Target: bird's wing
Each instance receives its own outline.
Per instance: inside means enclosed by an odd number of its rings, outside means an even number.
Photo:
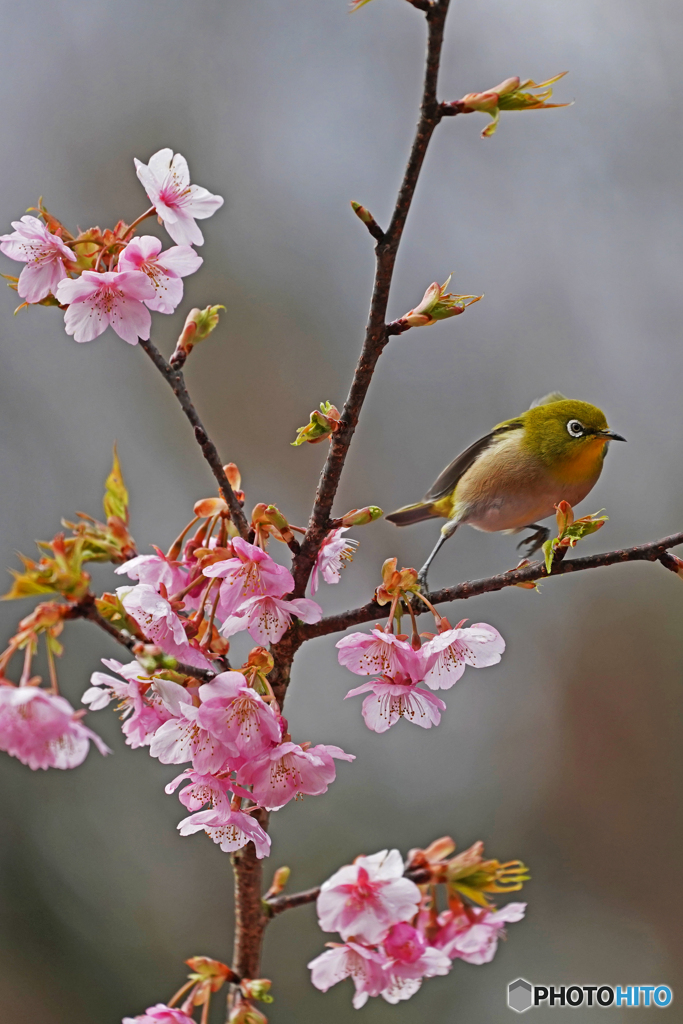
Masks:
[[[444,469],[425,496],[424,501],[435,501],[452,492],[463,475],[478,458],[489,446],[500,432],[498,428],[472,444]]]
[[[534,400],[529,407],[531,409],[544,405],[566,400],[566,396],[558,391],[553,391],[546,395]]]

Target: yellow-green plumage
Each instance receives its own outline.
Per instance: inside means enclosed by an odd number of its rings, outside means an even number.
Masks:
[[[422,501],[389,514],[386,518],[397,525],[405,525],[425,519],[441,517],[449,521],[442,531],[445,539],[461,524],[467,524],[487,532],[515,532],[551,515],[558,501],[567,500],[573,507],[585,498],[599,478],[610,439],[625,440],[609,430],[603,411],[589,403],[567,399],[554,392],[517,417],[500,423],[486,436],[473,444],[445,469]]]

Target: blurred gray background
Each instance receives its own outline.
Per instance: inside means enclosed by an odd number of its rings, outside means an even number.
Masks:
[[[325,447],[290,448],[295,430],[322,399],[342,403],[360,345],[371,285],[372,245],[347,204],[356,198],[386,224],[412,135],[422,75],[424,19],[405,2],[378,0],[350,18],[344,0],[117,0],[28,0],[3,6],[2,231],[40,196],[71,228],[135,218],[147,205],[131,162],[168,145],[188,156],[194,180],[227,198],[225,206],[205,227],[204,268],[190,280],[176,319],[154,315],[154,338],[167,353],[190,306],[221,302],[228,308],[217,333],[193,354],[186,376],[225,459],[239,463],[249,504],[274,500],[293,522],[305,523]],[[609,524],[582,544],[582,553],[658,538],[683,525],[680,435],[683,429],[681,129],[683,9],[675,0],[462,2],[452,5],[440,95],[452,99],[515,74],[543,79],[569,68],[555,95],[576,103],[563,111],[503,115],[496,138],[482,142],[483,115],[443,122],[430,149],[401,252],[389,311],[393,318],[414,306],[429,283],[453,272],[455,291],[487,293],[484,301],[456,320],[394,339],[380,362],[339,495],[336,511],[375,502],[387,510],[419,497],[445,463],[466,445],[552,388],[597,403],[630,442],[610,452],[606,473],[582,510],[608,509]],[[532,867],[528,912],[488,968],[461,964],[397,1008],[375,999],[358,1017],[372,1024],[421,1020],[490,1024],[506,1021],[505,985],[520,974],[537,983],[669,983],[683,996],[681,967],[681,580],[650,564],[615,567],[547,583],[540,594],[516,589],[454,606],[452,615],[495,624],[509,644],[501,666],[467,674],[449,694],[442,725],[428,733],[402,722],[383,737],[364,729],[359,700],[341,701],[356,679],[337,666],[332,638],[311,644],[298,655],[287,710],[295,739],[336,743],[356,754],[325,798],[308,798],[276,815],[268,871],[289,863],[294,890],[318,883],[357,854],[395,845],[405,851],[449,832],[462,848],[481,837],[499,859],[521,857]],[[230,960],[232,878],[228,858],[204,836],[180,839],[174,827],[185,811],[162,787],[177,772],[125,747],[113,711],[87,718],[115,750],[71,772],[33,772],[3,755],[0,816],[0,1006],[15,1024],[112,1024],[170,996],[184,978],[184,958],[199,953]],[[169,542],[214,485],[179,410],[144,355],[109,332],[90,345],[74,344],[55,309],[33,309],[12,318],[17,296],[8,291],[1,301],[2,559],[7,566],[79,508],[97,515],[115,438],[132,498],[132,529],[142,552]],[[311,988],[305,964],[325,943],[310,906],[277,919],[268,934],[264,973],[275,980],[272,1024],[355,1021],[349,981],[324,996]],[[321,594],[326,610],[340,610],[369,599],[386,556],[418,566],[435,539],[434,523],[402,531],[382,522],[355,532],[362,549],[340,585]],[[441,586],[514,566],[514,539],[462,531],[447,547],[430,581]],[[60,673],[66,695],[77,705],[100,656],[117,656],[114,644],[81,622],[69,625]],[[31,602],[2,606],[4,640]],[[646,1010],[611,1010],[613,1021],[646,1019]],[[105,566],[94,573],[103,589],[122,582]],[[600,1011],[582,1009],[571,1020],[592,1020]]]

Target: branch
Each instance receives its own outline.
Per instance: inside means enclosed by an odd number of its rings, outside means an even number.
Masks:
[[[444,112],[437,99],[437,85],[445,22],[450,0],[439,0],[428,4],[415,4],[421,9],[426,9],[428,36],[426,67],[420,116],[412,148],[389,228],[376,247],[376,266],[373,293],[364,343],[340,420],[340,427],[331,437],[328,455],[320,477],[314,505],[299,555],[294,560],[293,569],[296,585],[294,596],[302,596],[320,546],[329,528],[331,510],[347,454],[377,362],[388,341],[385,317],[396,258],[407,217],[430,140]]]
[[[190,398],[181,370],[174,370],[150,340],[140,339],[140,344],[169,385],[176,396],[183,411],[194,429],[195,438],[212,471],[230,511],[231,517],[241,536],[246,539],[249,532],[249,527],[239,502],[227,477],[215,445],[208,435]]]
[[[130,652],[134,654],[134,648],[139,641],[134,637],[119,630],[99,613],[95,604],[95,597],[89,594],[79,602],[69,606],[69,612],[65,617],[69,619],[85,619],[96,624]],[[206,681],[213,679],[216,673],[208,669],[202,669],[177,661],[176,671]]]
[[[667,549],[683,544],[683,531],[654,542],[578,558],[554,562],[549,575],[543,563],[538,562],[522,568],[478,580],[464,582],[453,587],[430,592],[426,595],[432,604],[437,604],[470,598],[520,584],[580,571],[632,561],[659,561],[674,572],[678,569]],[[389,606],[380,606],[374,600],[359,608],[324,618],[316,624],[299,626],[297,635],[301,642],[314,637],[342,631],[352,626],[387,617],[389,613]]]
[[[263,900],[263,905],[267,908],[267,912],[270,918],[274,917],[286,910],[307,904],[315,901],[320,893],[319,886],[290,895],[280,895]],[[428,868],[418,868],[404,871],[404,876],[417,884],[424,884],[430,881],[432,874]]]

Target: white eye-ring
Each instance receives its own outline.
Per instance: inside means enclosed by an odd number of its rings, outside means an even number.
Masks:
[[[567,424],[567,430],[571,437],[579,437],[583,435],[584,431],[584,427],[579,421],[575,419],[570,419]]]

